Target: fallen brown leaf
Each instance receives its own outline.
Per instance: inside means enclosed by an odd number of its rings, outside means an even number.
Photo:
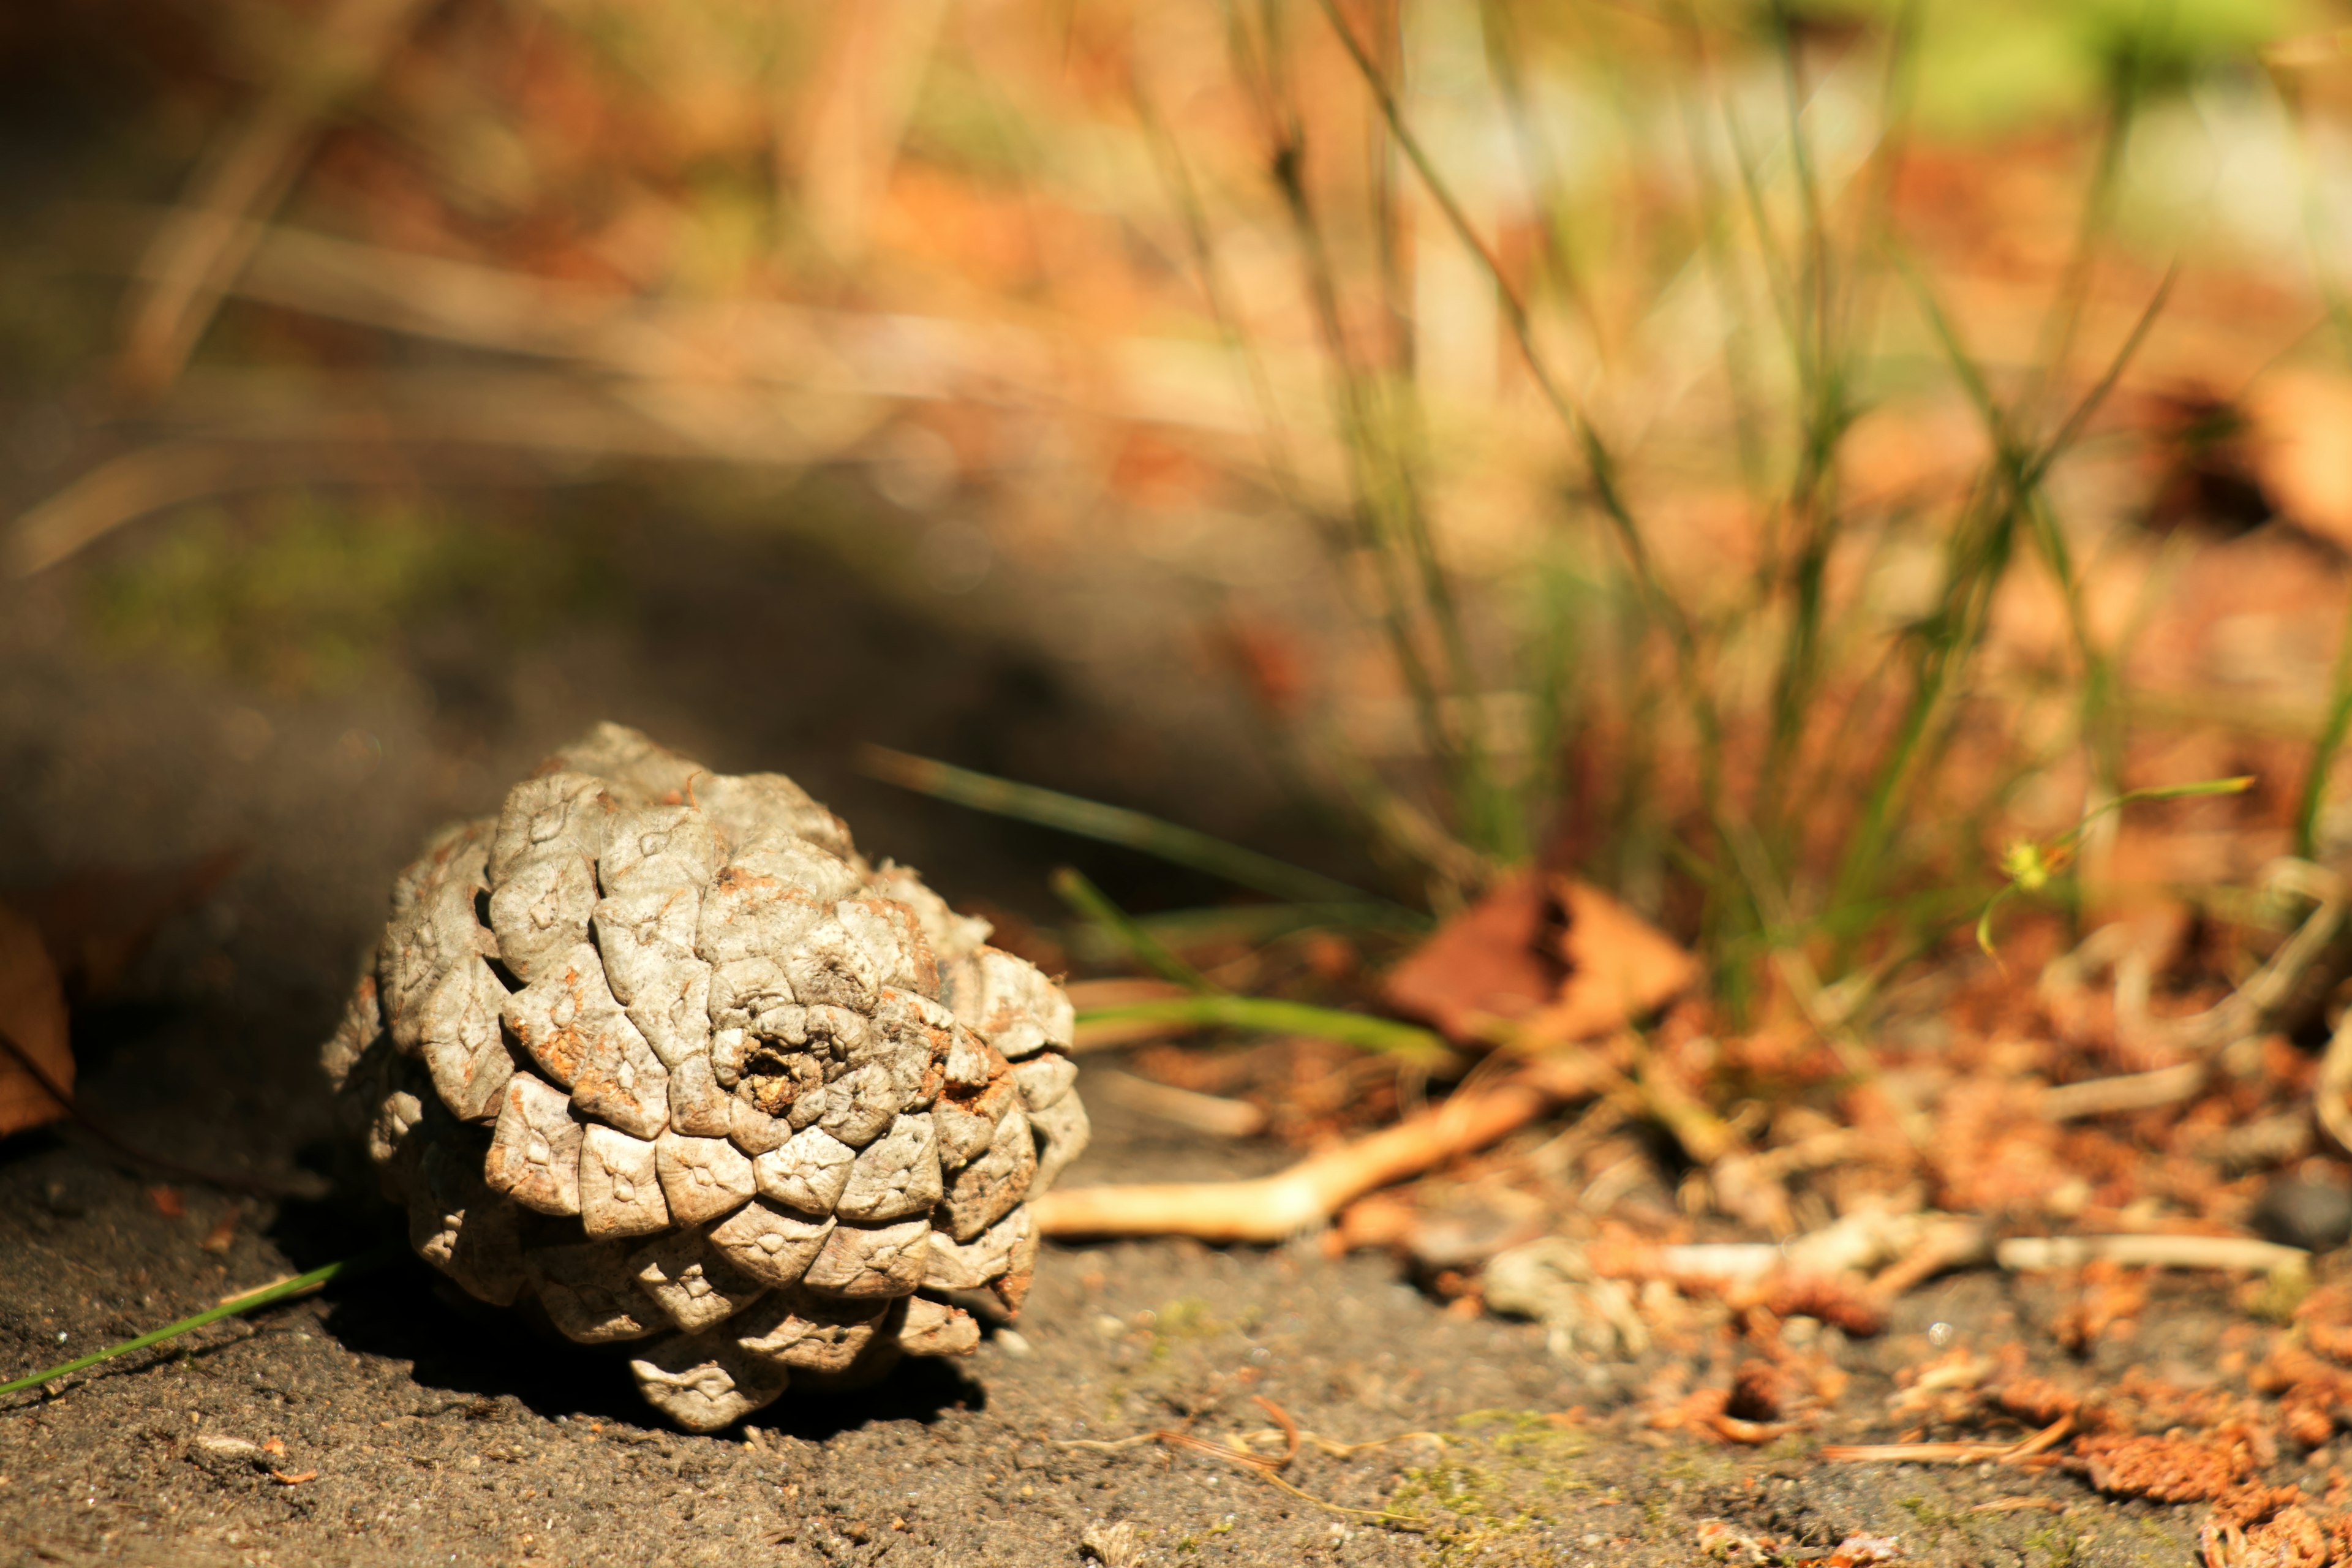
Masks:
[[[0,904],[0,1137],[66,1118],[75,1077],[63,989],[55,964],[38,930],[28,919]]]
[[[1554,883],[1568,922],[1561,942],[1570,973],[1554,1002],[1527,1022],[1531,1032],[1548,1040],[1576,1040],[1612,1030],[1669,1001],[1699,978],[1698,962],[1680,945],[1610,895],[1578,879],[1558,879]]]
[[[1559,945],[1566,916],[1545,879],[1530,869],[1505,878],[1475,903],[1441,927],[1390,971],[1385,984],[1386,998],[1399,1009],[1425,1018],[1456,1040],[1475,1039],[1488,1020],[1522,1018],[1555,999],[1569,973]]]
[[[243,851],[226,850],[179,864],[132,869],[100,868],[74,874],[41,889],[13,895],[46,942],[67,989],[78,999],[103,994],[115,988],[167,921],[197,908],[236,867]]]
[[[1389,973],[1384,991],[1392,1006],[1426,1018],[1454,1039],[1486,1038],[1496,1020],[1519,1024],[1528,1035],[1561,1043],[1608,1032],[1670,999],[1697,978],[1697,963],[1678,944],[1608,894],[1573,878],[1523,870],[1500,881],[1475,904],[1440,929]]]

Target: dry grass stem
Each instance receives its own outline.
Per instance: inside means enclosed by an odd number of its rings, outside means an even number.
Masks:
[[[1166,1085],[1108,1068],[1095,1068],[1086,1075],[1087,1091],[1108,1102],[1121,1105],[1158,1119],[1221,1138],[1247,1138],[1264,1130],[1266,1119],[1264,1110],[1248,1102]]]
[[[218,300],[250,258],[259,234],[251,219],[273,210],[292,188],[336,100],[375,78],[429,5],[429,0],[339,0],[300,45],[288,47],[279,77],[206,152],[188,200],[156,231],[140,269],[145,286],[129,300],[117,370],[124,387],[142,396],[155,394],[175,379],[212,318]]]
[[[2249,1237],[2215,1236],[2119,1234],[2074,1237],[2014,1237],[1997,1243],[1993,1253],[1999,1267],[2014,1271],[2038,1271],[2078,1268],[2094,1261],[2107,1261],[2125,1268],[2165,1268],[2266,1272],[2282,1268],[2308,1267],[2311,1254],[2304,1249]]]
[[[1963,1464],[1989,1461],[2008,1464],[2019,1463],[2042,1454],[2073,1432],[2075,1421],[2070,1414],[2022,1439],[2006,1445],[1960,1441],[1824,1446],[1817,1457],[1830,1462]]]
[[[2055,1122],[2158,1108],[2195,1097],[2205,1081],[2208,1068],[2203,1062],[2189,1062],[2151,1071],[2105,1078],[2054,1087],[2043,1091],[2042,1113]]]

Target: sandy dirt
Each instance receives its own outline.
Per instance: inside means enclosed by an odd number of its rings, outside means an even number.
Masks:
[[[1280,1250],[1221,1252],[1182,1243],[1049,1248],[1024,1317],[961,1365],[912,1364],[868,1394],[781,1403],[743,1431],[695,1438],[654,1425],[620,1364],[445,1303],[421,1265],[404,1265],[0,1404],[0,1563],[1079,1563],[1087,1532],[1126,1521],[1133,1563],[1562,1563],[1696,1561],[1701,1523],[1717,1518],[1808,1558],[1858,1532],[1899,1537],[1904,1560],[1933,1563],[2185,1563],[2200,1510],[2104,1503],[2064,1469],[1829,1467],[1811,1456],[1822,1440],[1891,1439],[1890,1379],[1954,1333],[1990,1346],[2021,1335],[2048,1356],[2044,1288],[1978,1273],[1913,1294],[1880,1339],[1818,1345],[1854,1376],[1837,1406],[1802,1431],[1755,1450],[1650,1430],[1644,1392],[1677,1371],[1689,1387],[1728,1376],[1730,1342],[1705,1327],[1634,1365],[1553,1357],[1540,1328],[1460,1315],[1421,1292],[1385,1258],[1326,1258],[1311,1238]],[[99,863],[142,863],[242,844],[248,858],[212,904],[169,930],[121,994],[76,1019],[85,1102],[131,1142],[186,1163],[317,1189],[321,1195],[255,1201],[135,1168],[70,1130],[0,1144],[0,1377],[20,1374],[368,1246],[375,1220],[327,1180],[341,1167],[313,1058],[394,868],[434,822],[486,809],[542,748],[598,716],[632,721],[723,767],[782,766],[845,812],[867,848],[922,864],[951,896],[1021,906],[1066,846],[891,795],[849,771],[847,746],[869,738],[1108,789],[1111,772],[1158,778],[1160,807],[1179,810],[1217,757],[1145,733],[1053,688],[1018,651],[967,637],[887,637],[821,563],[706,542],[667,552],[675,600],[650,591],[626,625],[560,629],[524,647],[398,653],[386,674],[332,696],[268,697],[222,675],[105,656],[81,631],[71,574],[0,597],[0,887]],[[2139,1363],[2188,1387],[2212,1384],[2237,1318],[2216,1291],[2162,1286],[2140,1342],[2100,1346],[2093,1371]],[[1255,1173],[1282,1161],[1278,1150],[1179,1138],[1099,1106],[1097,1142],[1068,1181]],[[1256,1395],[1338,1444],[1397,1440],[1342,1456],[1307,1446],[1276,1485],[1232,1463],[1150,1443],[1089,1448],[1166,1428],[1214,1437],[1269,1425]],[[782,632],[746,584],[783,566],[825,587]]]

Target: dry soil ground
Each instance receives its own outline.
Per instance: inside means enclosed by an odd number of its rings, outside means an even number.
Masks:
[[[618,1365],[446,1306],[416,1265],[376,1275],[0,1405],[0,1562],[1076,1564],[1088,1527],[1129,1521],[1140,1563],[1693,1562],[1700,1522],[1720,1517],[1814,1556],[1854,1531],[1899,1536],[1906,1560],[1946,1563],[2185,1563],[2195,1513],[2100,1502],[2063,1472],[1832,1468],[1809,1457],[1822,1436],[1894,1436],[1883,1414],[1892,1371],[1928,1356],[1933,1322],[1994,1343],[2049,1318],[2035,1289],[1978,1274],[1914,1295],[1887,1336],[1838,1351],[1856,1376],[1839,1413],[1817,1432],[1745,1452],[1648,1431],[1640,1397],[1661,1367],[1555,1360],[1539,1329],[1451,1314],[1377,1258],[1326,1260],[1310,1241],[1274,1252],[1218,1252],[1178,1243],[1050,1249],[1016,1335],[998,1334],[964,1365],[911,1367],[870,1394],[773,1406],[750,1433],[689,1437],[654,1426]],[[0,886],[242,844],[249,856],[213,904],[171,929],[121,996],[76,1020],[86,1103],[133,1142],[192,1164],[283,1179],[335,1168],[313,1056],[396,865],[436,820],[487,808],[545,745],[608,713],[729,766],[800,771],[857,826],[862,844],[930,867],[951,895],[1026,898],[1056,847],[860,785],[843,753],[865,737],[1085,781],[1072,757],[1160,744],[1035,679],[1016,650],[876,626],[846,583],[800,595],[784,620],[756,585],[783,569],[823,582],[817,563],[647,534],[639,611],[625,624],[560,632],[523,647],[400,652],[388,675],[332,696],[278,697],[169,662],[110,660],[83,634],[71,574],[0,596]],[[177,1216],[150,1195],[157,1181],[68,1131],[0,1143],[0,1378],[39,1367],[366,1245],[371,1220],[345,1196],[248,1202],[184,1181]],[[1345,1458],[1307,1450],[1287,1476],[1328,1508],[1197,1453],[1068,1447],[1185,1424],[1212,1435],[1266,1425],[1252,1394],[1340,1442],[1431,1433]],[[1104,1110],[1076,1182],[1265,1170],[1277,1152],[1176,1140]],[[2100,1354],[2206,1382],[2231,1316],[2212,1298],[2159,1295],[2164,1330]],[[1171,761],[1161,805],[1192,787]],[[978,732],[1015,737],[973,755]]]

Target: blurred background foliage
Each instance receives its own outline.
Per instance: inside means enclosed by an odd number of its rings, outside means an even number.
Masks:
[[[2323,0],[1884,0],[1782,5],[1703,0],[876,0],[832,8],[713,0],[89,0],[0,17],[8,233],[0,261],[5,570],[65,582],[104,646],[294,693],[338,689],[457,624],[510,645],[630,616],[643,567],[599,518],[630,510],[672,529],[785,534],[831,554],[907,615],[1008,639],[1159,733],[1238,757],[1369,849],[1400,895],[1444,912],[1530,857],[1584,870],[1705,943],[1727,976],[1773,955],[1776,986],[1865,981],[1951,934],[2009,837],[2059,833],[2127,787],[2252,771],[2251,795],[2165,805],[2146,837],[2111,815],[2087,839],[2074,899],[2222,884],[2279,849],[2324,847],[2351,676],[2337,656],[2352,531],[2352,399],[2340,286],[2352,193],[2350,18]]]

